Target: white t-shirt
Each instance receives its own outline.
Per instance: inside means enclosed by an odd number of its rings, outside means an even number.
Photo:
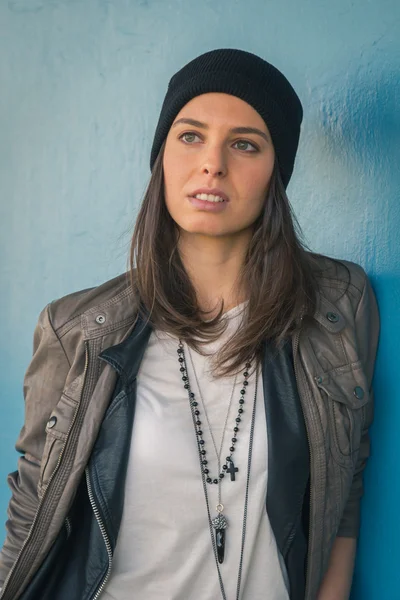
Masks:
[[[125,490],[123,517],[114,556],[112,572],[101,598],[107,600],[216,600],[222,598],[212,545],[198,455],[196,439],[187,392],[183,386],[177,352],[178,340],[170,335],[152,331],[138,374],[136,407]],[[266,510],[268,449],[266,421],[261,373],[259,368],[254,436],[240,598],[244,600],[289,600],[286,568],[277,548]],[[251,418],[255,388],[255,372],[249,379],[242,418],[233,456],[237,471],[234,482],[227,474],[221,482],[222,503],[227,521],[225,558],[220,570],[227,600],[235,600],[240,557]],[[213,378],[209,371],[211,358],[190,350],[218,451],[235,377]],[[185,351],[190,384],[198,402],[209,469],[213,478],[218,476],[217,461],[186,344]],[[221,466],[229,454],[243,380],[243,374],[239,374],[229,412],[221,460]],[[238,326],[247,303],[243,303],[223,315],[230,320],[227,329],[218,341],[207,345],[206,350],[215,353]],[[217,515],[218,484],[207,484],[211,519]]]

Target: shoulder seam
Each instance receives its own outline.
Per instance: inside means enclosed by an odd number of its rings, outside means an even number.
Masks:
[[[57,339],[62,349],[68,364],[71,369],[71,364],[69,360],[68,356],[59,336],[55,328],[54,327],[51,317],[50,311],[50,307],[51,303],[49,303],[46,308],[49,321],[51,327],[53,332]]]
[[[354,314],[356,320],[357,317],[357,314],[359,310],[361,302],[364,296],[367,285],[368,279],[367,275],[365,273],[364,280],[364,285],[362,290],[360,290],[361,295],[359,300]]]

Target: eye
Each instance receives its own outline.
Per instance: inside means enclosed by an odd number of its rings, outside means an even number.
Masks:
[[[240,151],[243,151],[249,153],[258,152],[258,148],[252,143],[246,140],[240,140],[236,142],[235,143],[235,144]],[[251,149],[248,148],[250,147]]]
[[[195,138],[196,138],[200,139],[198,135],[194,132],[185,132],[181,134],[178,139],[180,139],[184,141],[184,143],[188,144],[192,144],[195,140]]]

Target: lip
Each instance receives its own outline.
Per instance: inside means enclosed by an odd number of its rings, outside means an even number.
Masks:
[[[225,202],[229,202],[229,197],[221,190],[217,188],[201,188],[194,191],[190,194],[190,197],[194,198],[193,197],[198,194],[211,194],[217,196],[219,196],[224,199]]]
[[[188,199],[192,206],[201,211],[212,213],[220,213],[227,209],[228,201],[218,202],[212,202],[205,200],[201,200],[192,196],[188,196]]]

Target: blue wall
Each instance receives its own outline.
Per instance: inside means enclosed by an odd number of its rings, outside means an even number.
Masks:
[[[167,3],[162,0],[11,0],[0,3],[0,229],[0,311],[0,377],[2,393],[0,433],[0,514],[5,516],[9,493],[4,477],[15,468],[17,456],[13,448],[23,419],[22,378],[30,358],[34,325],[41,308],[50,300],[77,289],[95,285],[125,269],[132,224],[149,175],[148,162],[151,140],[169,77],[180,66],[201,52],[217,47],[239,47],[259,54],[282,69],[293,83],[304,103],[305,117],[296,170],[288,191],[309,243],[315,250],[361,263],[372,277],[382,312],[382,336],[376,375],[376,416],[372,434],[374,451],[367,470],[362,532],[355,578],[354,599],[394,600],[399,597],[400,470],[398,466],[400,409],[400,392],[395,377],[398,367],[400,324],[400,248],[398,241],[400,226],[399,194],[400,135],[400,3],[396,0],[301,0],[246,0],[173,0]]]

